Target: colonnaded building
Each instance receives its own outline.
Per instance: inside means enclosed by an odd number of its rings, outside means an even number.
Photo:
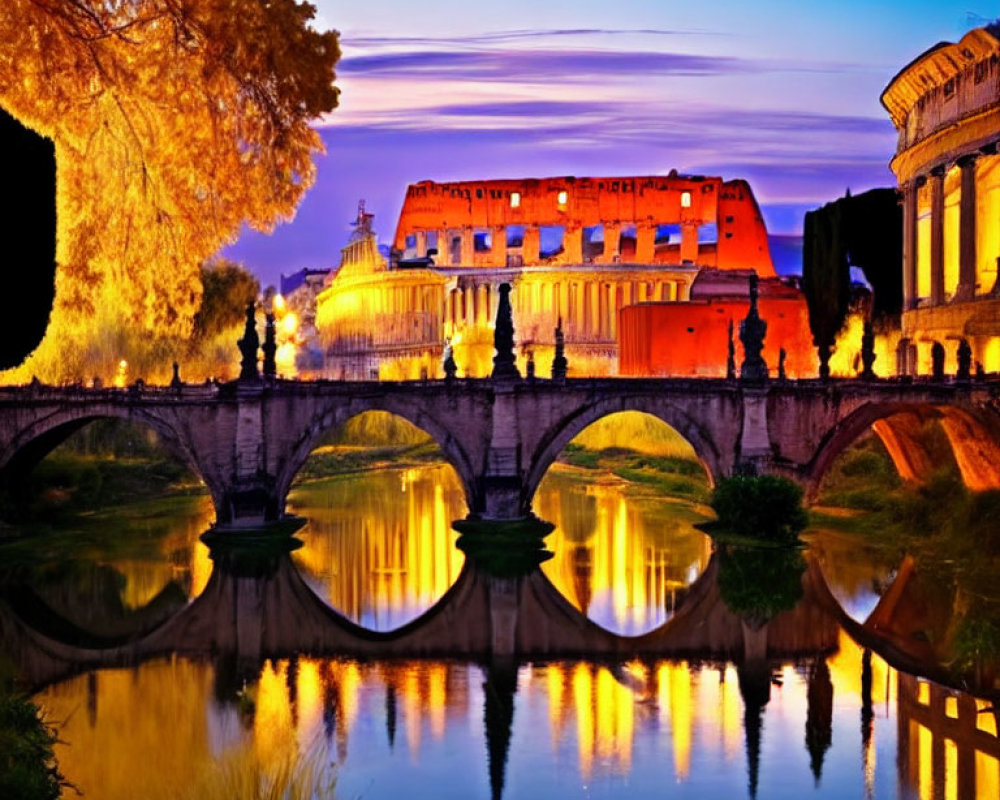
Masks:
[[[932,368],[931,349],[936,341],[946,348],[946,372],[954,373],[959,340],[969,341],[974,359],[988,372],[1000,372],[1000,287],[997,280],[1000,240],[1000,25],[995,24],[968,32],[958,43],[939,43],[916,58],[893,78],[880,97],[898,131],[898,148],[890,165],[898,179],[903,205],[903,290],[902,337],[897,353],[900,374],[929,374]]]
[[[538,376],[548,376],[554,352],[554,331],[561,320],[571,375],[607,375],[619,372],[619,349],[634,356],[621,363],[624,374],[696,374],[699,360],[711,365],[704,374],[726,374],[727,340],[717,334],[745,315],[749,271],[762,277],[761,297],[776,303],[774,315],[789,313],[806,343],[808,369],[814,369],[804,304],[798,292],[781,284],[772,266],[765,225],[748,183],[672,173],[668,176],[584,178],[580,177],[440,183],[426,181],[408,186],[389,260],[379,254],[370,215],[361,212],[338,269],[318,297],[316,321],[329,378],[411,379],[441,376],[445,348],[450,346],[461,376],[487,376],[492,369],[493,329],[500,283],[509,282],[521,373],[532,358]],[[621,309],[637,305],[652,306],[626,331],[620,330]],[[661,346],[686,355],[675,362],[652,353],[648,338],[654,328]],[[700,353],[696,334],[709,327],[718,353]],[[777,364],[779,342],[774,338],[770,363]]]

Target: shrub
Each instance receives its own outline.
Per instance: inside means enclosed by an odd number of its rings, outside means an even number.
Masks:
[[[802,506],[802,491],[800,487],[788,479],[770,475],[756,476],[738,476],[721,480],[713,492],[710,503],[718,518],[718,526],[734,535],[779,542],[792,542],[807,525],[808,518]]]

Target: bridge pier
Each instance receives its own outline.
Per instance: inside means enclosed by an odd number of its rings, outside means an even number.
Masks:
[[[773,451],[768,421],[768,389],[764,387],[747,387],[742,388],[742,398],[743,414],[738,456],[734,465],[735,471],[752,474],[761,474],[772,471]]]
[[[236,412],[231,473],[221,497],[216,503],[217,527],[232,528],[256,527],[279,521],[284,511],[284,498],[278,496],[277,481],[267,468],[267,451],[268,439],[264,416],[264,384],[259,381],[239,381],[236,385]]]
[[[481,485],[482,507],[474,510],[486,520],[516,520],[530,516],[530,500],[525,498],[524,476],[521,463],[521,444],[518,433],[518,403],[514,390],[515,382],[503,380],[494,382],[494,399],[492,412],[490,440],[484,474],[480,481]]]

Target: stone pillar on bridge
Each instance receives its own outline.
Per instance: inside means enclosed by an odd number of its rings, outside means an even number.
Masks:
[[[236,393],[237,409],[230,478],[217,513],[217,526],[224,528],[242,528],[259,526],[279,519],[283,511],[282,504],[277,497],[276,480],[267,470],[266,435],[264,423],[264,387],[259,384],[237,384]]]
[[[748,387],[743,389],[743,416],[737,464],[737,470],[757,474],[768,472],[768,466],[773,454],[770,438],[767,415],[768,397],[768,389],[761,387]]]
[[[497,384],[492,413],[492,427],[485,474],[482,480],[483,505],[481,514],[485,519],[504,520],[520,519],[528,515],[528,510],[522,507],[523,472],[521,468],[520,445],[518,434],[517,404],[513,384]]]

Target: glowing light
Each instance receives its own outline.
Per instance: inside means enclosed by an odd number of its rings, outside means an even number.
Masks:
[[[127,375],[128,365],[127,360],[123,359],[119,361],[114,380],[114,385],[118,388],[124,388],[127,383]]]
[[[272,310],[277,315],[283,314],[286,309],[286,301],[282,294],[277,294],[273,296],[272,305]]]
[[[309,507],[310,523],[301,533],[306,545],[294,554],[295,562],[327,584],[331,604],[351,619],[367,627],[388,631],[416,616],[440,598],[456,580],[465,558],[455,544],[458,535],[451,527],[451,521],[467,515],[461,483],[451,467],[441,466],[412,470],[383,471],[349,485],[341,482],[300,487],[288,500],[292,510]],[[375,437],[378,425],[394,420],[390,415],[372,419],[365,415],[371,426],[358,429]]]
[[[519,192],[511,192],[510,203],[511,208],[516,208],[520,207],[521,201],[521,196]]]
[[[976,788],[975,797],[980,798],[996,797],[1000,796],[1000,761],[996,758],[976,749],[975,756],[975,768]]]
[[[298,316],[293,312],[287,312],[282,318],[280,324],[280,332],[286,336],[290,336],[294,334],[298,327]]]
[[[558,193],[557,199],[558,205],[563,206],[567,205],[568,199],[568,193],[564,190]]]
[[[681,195],[681,207],[686,208],[690,208],[692,204],[692,198],[690,192],[684,191]]]

